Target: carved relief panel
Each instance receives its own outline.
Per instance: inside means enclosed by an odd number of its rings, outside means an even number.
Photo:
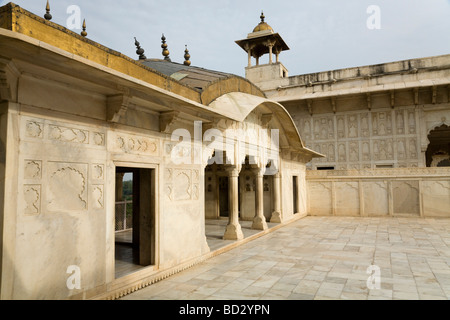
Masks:
[[[165,182],[165,194],[168,200],[173,201],[198,200],[200,197],[200,171],[197,169],[188,169],[170,168],[166,168],[164,176]]]
[[[47,190],[48,194],[47,203],[47,209],[52,212],[81,211],[88,210],[88,197],[87,193],[88,175],[88,165],[86,164],[54,162],[48,162]]]

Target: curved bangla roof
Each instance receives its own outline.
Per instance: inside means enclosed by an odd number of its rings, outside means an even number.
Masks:
[[[293,120],[287,110],[280,104],[274,101],[240,92],[231,92],[223,95],[214,101],[209,105],[213,110],[237,121],[242,122],[255,110],[259,108],[265,108],[265,112],[274,115],[278,122],[278,127],[283,130],[283,132],[290,146],[297,151],[307,154],[313,157],[322,157],[324,156],[307,148],[306,148],[300,136]]]

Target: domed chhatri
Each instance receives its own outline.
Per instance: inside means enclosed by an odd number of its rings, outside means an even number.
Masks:
[[[253,32],[267,31],[268,30],[272,32],[274,32],[273,28],[268,24],[264,21],[265,19],[264,13],[262,11],[260,18],[261,18],[261,22],[253,29]]]
[[[290,50],[289,48],[280,35],[274,31],[272,27],[265,22],[265,17],[263,12],[261,12],[261,22],[254,28],[252,33],[248,34],[246,39],[239,40],[235,42],[248,54],[248,65],[246,69],[246,78],[254,82],[260,82],[262,78],[273,79],[278,77],[283,78],[288,77],[288,71],[279,60],[279,56],[282,51]],[[268,63],[260,65],[260,58],[266,54],[269,56]],[[256,59],[256,65],[252,67],[252,58]],[[274,62],[273,55],[275,55],[275,60]]]

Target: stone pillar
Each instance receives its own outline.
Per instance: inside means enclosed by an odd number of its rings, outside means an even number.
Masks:
[[[276,63],[279,63],[279,52],[277,52],[276,55]]]
[[[257,57],[256,60],[256,65],[259,66],[259,57]]]
[[[256,179],[256,183],[255,206],[255,217],[252,225],[252,229],[261,230],[265,230],[268,228],[264,214],[263,190],[264,189],[263,184],[264,172],[260,169],[255,170]]]
[[[251,67],[251,60],[252,56],[251,53],[251,49],[249,49],[248,52],[248,67]]]
[[[272,64],[273,62],[273,46],[271,45],[269,45],[269,64]]]
[[[115,197],[115,201],[123,201],[123,183],[124,173],[116,173],[116,180]]]
[[[235,167],[228,170],[229,184],[229,222],[226,229],[223,239],[226,240],[240,240],[244,238],[239,221],[239,200],[238,191],[239,193],[238,184],[239,170]]]
[[[274,207],[274,211],[271,218],[270,222],[273,223],[281,223],[282,221],[281,208],[281,184],[280,186],[281,181],[281,177],[280,173],[278,173],[273,176],[273,192],[274,200],[273,198]]]

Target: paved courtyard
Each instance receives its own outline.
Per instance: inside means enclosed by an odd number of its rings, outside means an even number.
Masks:
[[[122,298],[127,299],[200,300],[211,299],[229,300],[289,299],[300,300],[323,299],[450,299],[450,219],[388,218],[318,217],[307,217],[206,261],[187,270]],[[380,271],[380,289],[368,289],[368,279],[375,279],[375,273],[368,273],[367,268],[372,265],[378,266]],[[377,284],[373,280],[370,284]]]

